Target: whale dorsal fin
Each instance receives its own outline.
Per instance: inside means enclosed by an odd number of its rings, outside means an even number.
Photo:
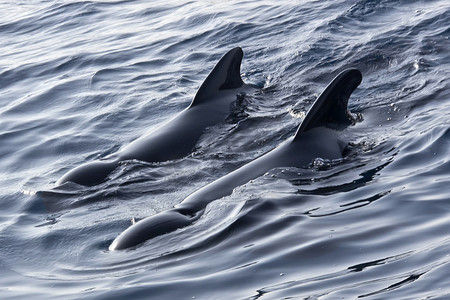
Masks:
[[[316,127],[324,126],[332,128],[341,128],[349,125],[355,123],[355,119],[348,110],[347,106],[349,97],[356,88],[362,82],[362,75],[359,70],[352,68],[343,71],[335,77],[313,104],[298,129],[294,139],[298,137],[301,133]]]
[[[201,103],[220,90],[240,88],[243,84],[240,73],[240,67],[243,56],[243,52],[240,47],[236,47],[225,54],[210,73],[200,87],[193,100],[191,105],[195,105]]]

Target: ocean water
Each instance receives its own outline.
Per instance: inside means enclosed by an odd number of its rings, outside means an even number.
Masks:
[[[0,1],[0,299],[286,299],[450,299],[450,4],[445,0],[419,1],[406,0],[266,1],[71,1]],[[363,74],[363,81],[349,100],[349,108],[363,116],[363,120],[340,133],[349,143],[349,153],[339,162],[318,158],[306,167],[276,169],[234,190],[233,194],[210,203],[203,217],[193,225],[156,238],[133,250],[109,252],[108,247],[115,237],[130,225],[131,218],[142,219],[178,204],[193,191],[261,155],[292,135],[311,104],[335,75],[347,67],[357,67]],[[69,184],[56,189],[55,182],[69,170],[81,164],[111,154],[187,107],[201,84],[223,54],[239,45],[245,52],[241,70],[244,81],[258,88],[237,105],[224,123],[207,129],[191,155],[177,160],[154,164],[137,161],[124,162],[103,185],[87,188]]]

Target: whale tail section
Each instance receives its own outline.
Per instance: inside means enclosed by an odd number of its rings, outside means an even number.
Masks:
[[[299,136],[302,133],[316,127],[324,126],[336,129],[340,129],[355,123],[357,121],[348,110],[347,106],[349,98],[353,92],[362,81],[362,73],[357,69],[351,68],[343,71],[335,77],[313,104],[298,129],[295,137]]]
[[[62,178],[58,180],[56,184],[59,185],[69,181],[80,185],[87,186],[93,186],[105,181],[108,176],[118,165],[118,161],[92,161],[79,166],[65,174]]]
[[[191,106],[201,103],[205,101],[219,91],[229,89],[236,89],[242,87],[244,84],[240,74],[240,68],[243,55],[243,51],[240,47],[236,47],[225,54],[210,73],[200,87],[191,104]]]

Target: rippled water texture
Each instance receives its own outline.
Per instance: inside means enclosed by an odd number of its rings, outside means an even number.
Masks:
[[[450,299],[450,89],[450,6],[447,0],[425,1],[356,0],[306,1],[0,1],[0,274],[0,298],[79,299],[287,299]],[[156,238],[130,251],[108,252],[109,243],[135,219],[141,219],[174,206],[195,190],[259,156],[292,135],[312,102],[338,72],[348,67],[360,68],[364,80],[349,100],[351,111],[361,113],[365,120],[341,132],[350,145],[348,155],[341,161],[316,160],[303,168],[276,169],[240,187],[229,196],[210,203],[203,217],[193,225]],[[188,106],[200,84],[223,54],[238,45],[245,51],[241,72],[245,81],[259,88],[237,105],[224,123],[208,129],[190,157],[158,164],[130,161],[121,164],[106,183],[87,189],[68,184],[55,189],[55,182],[71,168],[114,152]]]

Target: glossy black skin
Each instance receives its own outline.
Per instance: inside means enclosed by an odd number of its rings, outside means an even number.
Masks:
[[[240,66],[243,55],[242,48],[234,48],[224,55],[200,87],[190,106],[173,118],[151,131],[146,135],[134,141],[119,151],[101,160],[86,163],[66,173],[56,184],[60,185],[68,181],[87,186],[96,185],[104,181],[107,177],[122,161],[134,159],[147,162],[161,162],[181,158],[190,154],[206,128],[223,122],[230,113],[230,104],[236,100],[238,95],[254,91],[248,85],[244,84],[240,76]]]
[[[234,188],[260,176],[272,169],[278,167],[298,167],[307,165],[314,159],[318,157],[329,159],[341,158],[347,144],[339,138],[336,129],[352,124],[355,120],[346,107],[351,94],[361,82],[362,78],[360,71],[353,69],[349,69],[342,72],[332,81],[313,105],[294,136],[284,142],[274,149],[245,165],[198,190],[172,209],[146,218],[129,227],[113,241],[109,249],[114,250],[124,249],[136,246],[154,237],[168,233],[192,224],[202,215],[208,203],[231,194]]]

